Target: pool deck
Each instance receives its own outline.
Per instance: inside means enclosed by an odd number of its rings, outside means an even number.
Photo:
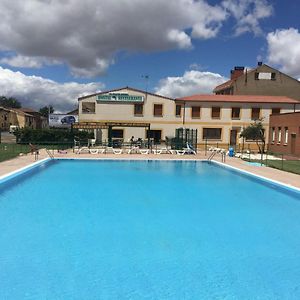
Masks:
[[[54,154],[54,158],[67,158],[72,159],[76,158],[103,159],[118,159],[157,160],[163,159],[172,160],[205,160],[209,157],[204,155],[204,152],[201,152],[196,155],[185,155],[183,156],[179,155],[161,154],[157,155],[153,154],[144,155],[140,154],[97,154],[95,155],[86,153],[76,154],[69,150],[67,154],[60,154],[56,152]],[[300,175],[286,172],[272,168],[267,167],[253,166],[246,164],[246,162],[238,158],[226,157],[226,162],[225,164],[248,172],[274,180],[293,187],[300,188]],[[27,166],[35,162],[34,155],[28,154],[9,160],[0,163],[0,176],[2,176]],[[48,157],[48,155],[44,149],[40,150],[39,161]],[[213,161],[221,162],[221,155],[216,155]]]

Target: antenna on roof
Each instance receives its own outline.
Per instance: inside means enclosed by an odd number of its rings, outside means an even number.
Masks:
[[[146,90],[145,88],[146,91],[146,95],[148,91],[148,83],[150,76],[148,75],[142,75],[141,77],[145,79],[146,83]]]

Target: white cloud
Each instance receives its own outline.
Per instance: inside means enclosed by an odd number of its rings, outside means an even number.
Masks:
[[[165,96],[177,98],[194,94],[203,94],[212,93],[212,90],[218,85],[228,80],[228,79],[216,73],[207,72],[203,72],[195,70],[186,71],[182,77],[168,77],[161,80],[155,90],[157,93]]]
[[[54,59],[51,59],[43,57],[34,57],[19,55],[14,55],[10,53],[0,59],[0,64],[7,65],[14,67],[27,68],[40,68],[44,65],[49,65],[60,64],[60,62]]]
[[[172,42],[176,43],[180,49],[186,49],[191,47],[192,46],[191,39],[185,32],[174,29],[168,32],[168,39]]]
[[[300,33],[298,29],[292,28],[287,29],[282,29],[272,32],[267,35],[268,49],[268,54],[267,61],[271,64],[279,65],[283,72],[296,77],[300,77]]]
[[[172,49],[187,49],[192,47],[192,39],[208,39],[217,36],[224,23],[232,15],[237,21],[240,32],[247,30],[256,32],[259,27],[259,20],[269,15],[270,10],[265,0],[226,0],[216,5],[210,5],[208,0],[174,0],[170,1],[162,0],[121,0],[117,1],[107,0],[70,0],[66,1],[34,0],[0,0],[0,51],[14,52],[16,57],[4,57],[1,62],[14,66],[27,67],[38,67],[42,65],[55,62],[66,63],[70,67],[72,74],[85,77],[98,75],[103,73],[113,61],[115,56],[120,51],[134,52],[139,51],[156,51]],[[239,12],[235,8],[236,4]]]
[[[16,56],[6,57],[0,59],[0,64],[9,65],[15,67],[38,68],[42,67],[43,63],[42,60],[37,58],[19,55],[14,55]]]
[[[224,0],[222,3],[223,7],[227,10],[229,14],[235,18],[237,23],[236,22],[235,34],[240,35],[246,32],[252,32],[256,35],[262,34],[262,30],[259,24],[260,20],[268,17],[272,15],[273,11],[273,7],[269,4],[267,0]]]
[[[76,82],[59,83],[51,80],[36,76],[27,76],[20,72],[16,72],[0,67],[0,87],[1,95],[15,97],[22,102],[22,106],[38,109],[46,105],[53,105],[56,111],[65,112],[74,109],[77,105],[77,101],[78,97],[88,94],[100,91],[104,86],[103,84],[94,82],[85,84],[76,83]]]
[[[202,7],[201,6],[202,13],[198,18],[198,22],[195,23],[192,29],[192,37],[195,38],[204,39],[208,39],[216,37],[219,31],[222,26],[224,20],[228,18],[229,15],[227,11],[221,6],[211,6],[207,3],[203,2]]]

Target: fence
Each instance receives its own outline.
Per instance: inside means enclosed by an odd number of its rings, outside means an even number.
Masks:
[[[0,144],[0,162],[6,160],[11,159],[21,154],[22,153],[26,154],[26,153],[30,152],[30,148],[29,145],[11,144]]]
[[[263,155],[256,153],[252,151],[248,151],[240,154],[240,158],[246,161],[250,164],[261,166],[266,166],[274,168],[293,173],[298,174],[300,174],[300,158],[290,155],[278,153],[273,153],[269,151],[266,151]]]
[[[260,154],[247,144],[242,145],[237,145],[234,147],[235,151],[235,156],[239,157],[249,163],[255,165],[260,165],[267,166],[286,171],[298,174],[300,174],[300,158],[294,156],[267,151],[262,155]],[[6,144],[2,143],[0,146],[0,161],[2,161],[13,158],[22,154],[30,153],[31,149],[28,144]],[[39,143],[31,142],[39,149],[45,148],[54,154],[56,150],[61,150],[72,149],[74,152],[74,142],[56,142],[58,143],[48,142]],[[204,143],[198,143],[197,146],[198,153],[200,153],[207,157],[211,154],[211,150],[215,148],[224,149],[226,153],[232,146],[228,144],[214,143],[208,143],[207,141]],[[158,144],[151,142],[149,148],[155,150],[164,147],[170,148],[171,146],[163,142]],[[117,147],[128,148],[133,147],[133,143],[122,143],[114,145]],[[148,141],[142,141],[135,145],[139,146],[142,148],[148,148]],[[94,146],[100,145],[103,147],[107,147],[109,142],[105,141]],[[86,146],[89,144],[84,140],[77,146]]]
[[[3,161],[31,152],[32,148],[30,147],[29,143],[18,143],[20,144],[12,143],[0,143],[0,162]],[[73,143],[68,142],[60,143],[46,142],[44,143],[33,143],[36,149],[39,149],[46,148],[51,151],[68,149],[73,147]]]

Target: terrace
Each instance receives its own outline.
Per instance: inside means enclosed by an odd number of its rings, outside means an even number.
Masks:
[[[94,159],[137,160],[207,160],[211,152],[204,153],[206,152],[202,150],[198,151],[196,155],[185,155],[163,154],[158,155],[153,153],[146,155],[138,154],[134,153],[130,154],[125,153],[117,155],[112,153],[100,153],[96,155],[84,152],[77,154],[70,149],[65,153],[61,153],[56,150],[51,151],[51,153],[55,158],[64,159]],[[227,155],[225,164],[244,171],[252,173],[256,175],[265,177],[272,180],[278,181],[286,185],[300,188],[300,175],[291,173],[288,173],[281,170],[268,167],[261,167],[247,164],[247,162],[235,157],[228,157]],[[29,154],[25,154],[15,158],[1,162],[0,163],[0,176],[13,172],[21,168],[31,165],[35,160],[34,155]],[[40,149],[38,160],[40,160],[50,157],[45,149]],[[215,161],[221,162],[221,157],[219,154],[214,157]]]

